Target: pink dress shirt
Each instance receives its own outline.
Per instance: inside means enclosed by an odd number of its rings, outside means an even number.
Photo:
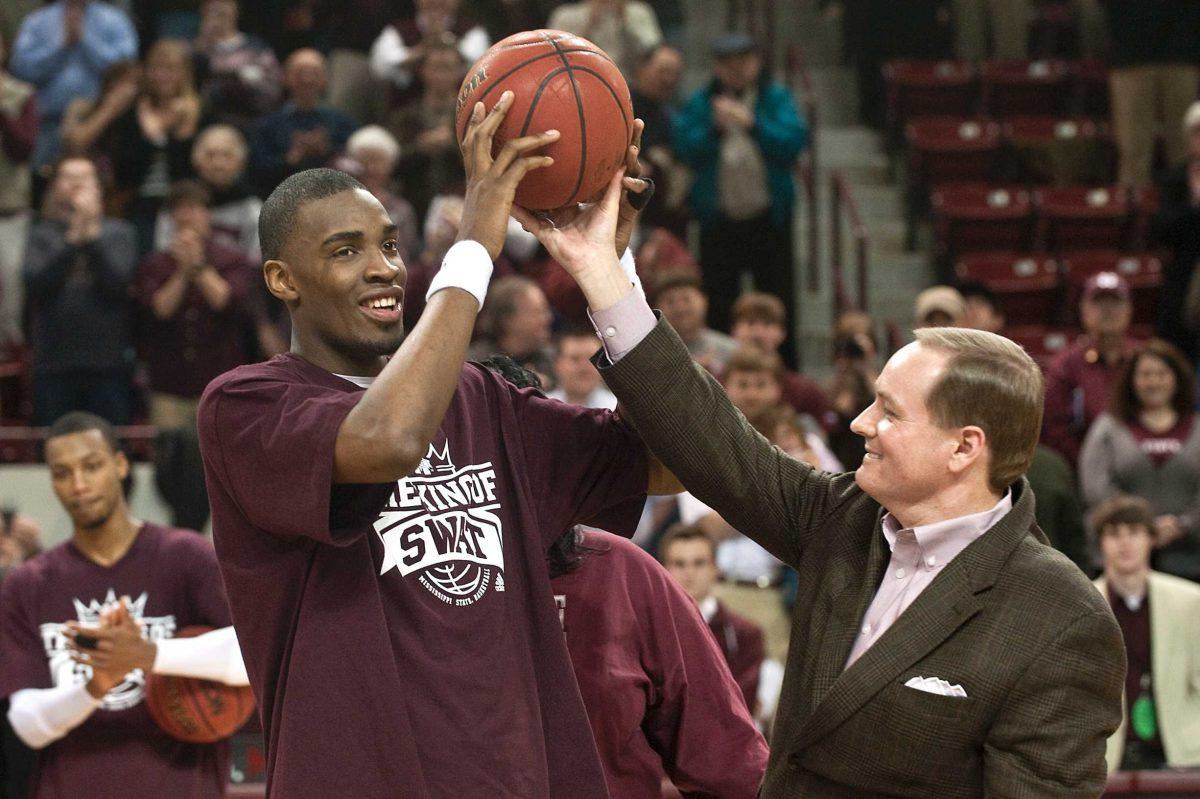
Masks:
[[[1001,519],[1012,507],[1011,490],[991,509],[982,512],[917,527],[900,529],[899,522],[888,512],[882,522],[883,533],[892,553],[881,584],[866,613],[846,664],[847,669],[875,643],[953,558]]]

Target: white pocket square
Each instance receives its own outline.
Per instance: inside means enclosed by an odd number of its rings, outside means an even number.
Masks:
[[[967,694],[960,684],[951,684],[945,680],[934,677],[914,677],[905,682],[906,687],[938,695],[959,698],[967,698]]]

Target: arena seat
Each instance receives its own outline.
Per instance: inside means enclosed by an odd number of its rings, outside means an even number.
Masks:
[[[934,191],[932,198],[935,235],[940,256],[958,258],[968,253],[996,250],[1022,252],[1032,249],[1034,225],[1033,208],[1029,192],[1020,188],[1011,188],[979,184],[954,184],[940,187]]]
[[[1097,251],[1077,251],[1064,254],[1062,260],[1064,274],[1070,290],[1070,307],[1076,307],[1084,283],[1090,276],[1099,272],[1110,271],[1122,275],[1130,285],[1135,324],[1152,325],[1157,317],[1159,295],[1163,280],[1162,263],[1159,257],[1150,253],[1129,253],[1101,250]]]
[[[1121,250],[1127,248],[1131,235],[1131,209],[1127,191],[1118,184],[1099,187],[1074,186],[1064,187],[1047,187],[1036,190],[1033,196],[1041,222],[1040,239],[1043,246],[1049,252],[1096,249]]]
[[[1011,252],[991,252],[966,255],[958,260],[954,271],[959,280],[981,282],[993,291],[1009,325],[1018,326],[1044,324],[1056,318],[1062,305],[1063,286],[1059,264],[1056,260],[1043,254],[1026,254]]]
[[[980,118],[962,117],[932,117],[912,120],[906,127],[906,138],[909,145],[910,181],[917,185],[930,188],[947,183],[968,182],[989,182],[997,177],[1001,150],[1000,127],[995,121]]]
[[[1080,331],[1076,328],[1045,325],[1031,325],[1008,328],[1003,331],[1003,335],[1020,345],[1043,367],[1059,352],[1068,347]]]
[[[968,116],[976,112],[978,103],[978,86],[976,69],[972,63],[965,61],[909,59],[894,59],[883,65],[883,76],[887,90],[888,118],[892,125],[902,125],[910,120],[922,117],[952,115]]]
[[[1084,117],[1018,116],[1003,122],[1002,131],[1011,151],[1015,180],[1020,183],[1059,185],[1112,182],[1116,175],[1116,148],[1106,122]]]
[[[1067,62],[1056,60],[1023,61],[1017,60],[990,60],[983,63],[981,69],[981,93],[984,112],[994,117],[1005,118],[1022,115],[1064,116],[1070,113],[1072,85]]]

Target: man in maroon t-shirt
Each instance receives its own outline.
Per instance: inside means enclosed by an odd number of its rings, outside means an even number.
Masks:
[[[284,797],[504,797],[600,799],[608,794],[554,608],[545,561],[548,545],[567,527],[650,491],[677,490],[677,483],[647,458],[640,438],[612,412],[580,409],[512,388],[499,378],[463,361],[520,178],[549,159],[529,154],[558,138],[554,131],[512,140],[492,158],[492,135],[513,100],[507,91],[488,114],[477,104],[463,144],[468,183],[460,235],[431,284],[424,313],[406,337],[401,326],[405,270],[397,253],[396,228],[378,201],[352,177],[330,170],[307,170],[284,181],[264,204],[259,228],[267,286],[289,309],[293,333],[291,353],[225,374],[210,385],[200,403],[199,426],[218,554],[250,680],[258,698],[267,742],[268,795]],[[573,234],[625,248],[633,216],[610,205],[571,224]]]
[[[189,744],[171,738],[154,724],[143,701],[146,672],[178,674],[246,684],[212,547],[201,535],[132,519],[121,489],[129,468],[107,421],[79,411],[64,416],[52,426],[45,450],[54,489],[74,525],[74,537],[13,569],[0,589],[0,695],[11,698],[8,717],[17,736],[38,752],[30,793],[38,799],[76,799],[84,796],[141,799],[221,797],[228,779],[227,746]],[[176,631],[192,624],[225,628],[196,639],[172,639]]]

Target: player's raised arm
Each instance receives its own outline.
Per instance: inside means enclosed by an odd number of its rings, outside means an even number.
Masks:
[[[423,457],[444,416],[457,383],[477,313],[484,300],[494,260],[499,254],[506,235],[507,220],[517,184],[528,171],[551,164],[551,158],[531,154],[558,138],[556,130],[510,140],[493,160],[492,137],[512,102],[512,93],[506,93],[486,115],[481,103],[476,106],[461,146],[468,182],[459,240],[447,254],[429,290],[429,301],[417,325],[340,427],[335,445],[334,480],[340,483],[379,483],[393,481],[412,472]]]

